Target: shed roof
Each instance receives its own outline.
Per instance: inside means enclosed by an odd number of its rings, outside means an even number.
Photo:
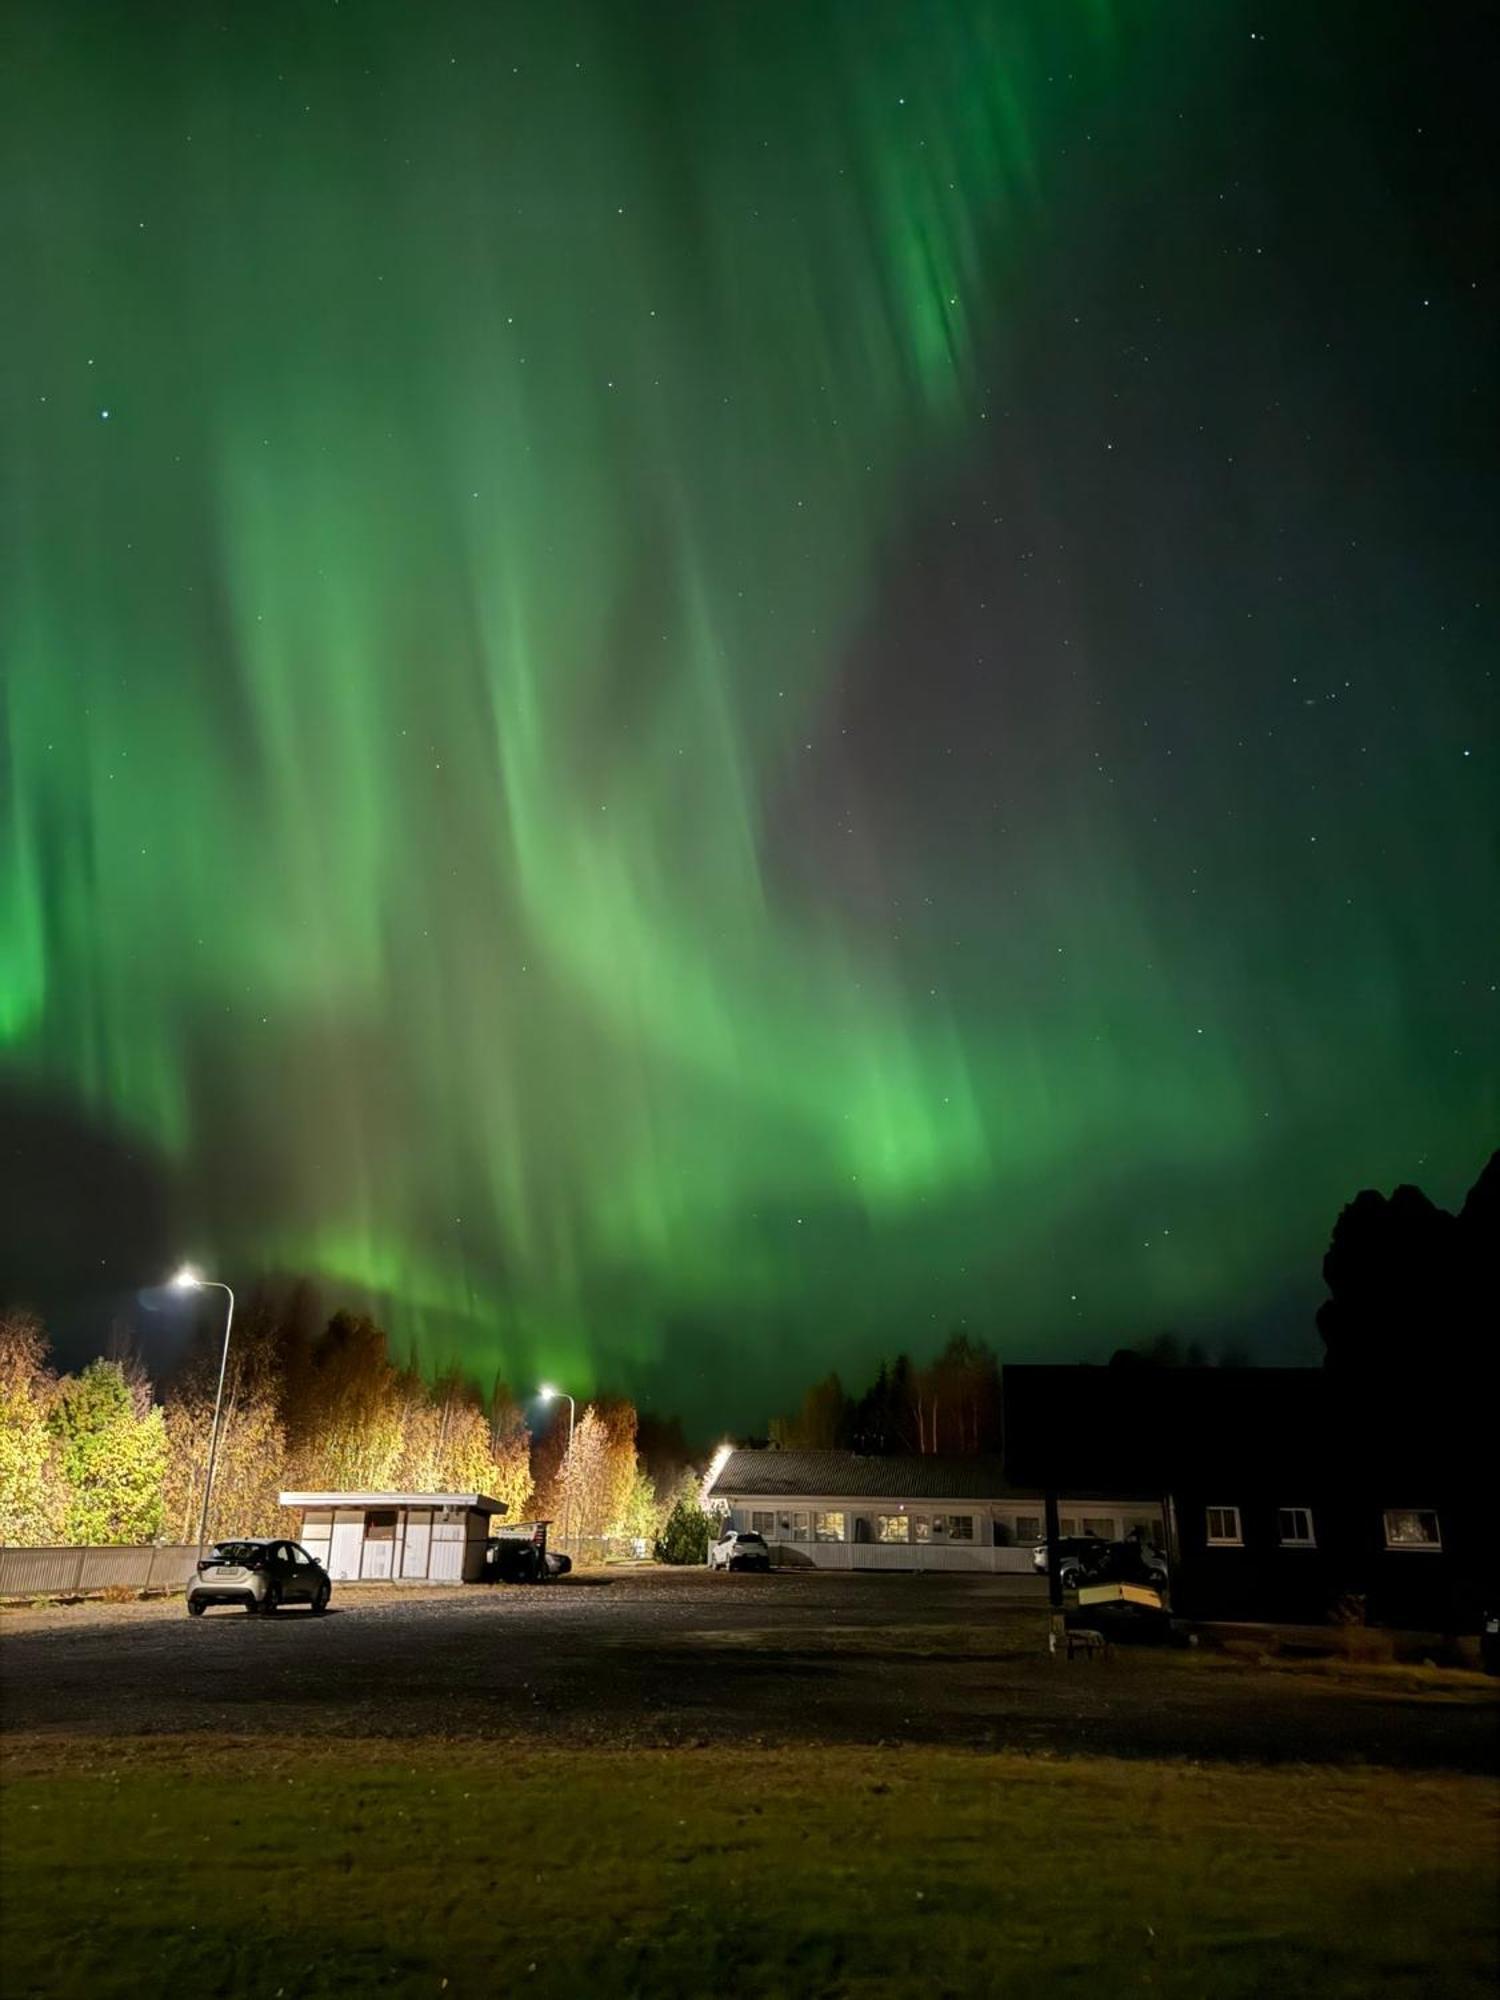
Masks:
[[[751,1495],[877,1499],[936,1499],[991,1500],[1033,1496],[1006,1483],[999,1458],[934,1455],[878,1456],[831,1450],[738,1449],[729,1454],[709,1492],[718,1496]]]
[[[506,1504],[480,1493],[312,1491],[284,1491],[279,1494],[279,1503],[284,1507],[295,1508],[318,1507],[371,1507],[462,1508],[492,1515],[506,1513]]]

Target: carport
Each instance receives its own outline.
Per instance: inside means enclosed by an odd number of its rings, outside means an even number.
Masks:
[[[360,1492],[281,1492],[279,1504],[302,1514],[300,1542],[336,1582],[475,1582],[483,1579],[486,1545],[492,1517],[505,1513],[505,1504],[483,1494]]]

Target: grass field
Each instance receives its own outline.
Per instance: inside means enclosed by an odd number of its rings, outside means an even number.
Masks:
[[[7,1751],[1,1844],[6,1995],[419,1995],[900,1995],[1154,1992],[1175,1995],[1487,1995],[1494,1993],[1500,1788],[1480,1777],[1005,1756],[921,1748],[611,1752],[354,1741],[289,1749],[262,1738],[13,1742]]]

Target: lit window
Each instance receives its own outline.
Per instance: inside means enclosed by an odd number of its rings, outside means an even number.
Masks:
[[[1028,1516],[1016,1516],[1016,1536],[1018,1543],[1033,1543],[1042,1539],[1042,1523],[1040,1517]]]
[[[813,1519],[813,1538],[817,1543],[835,1543],[846,1541],[846,1518],[843,1511],[814,1512]]]
[[[1392,1549],[1441,1549],[1441,1541],[1438,1518],[1436,1511],[1416,1509],[1385,1510],[1384,1519],[1386,1547]]]
[[[1207,1512],[1207,1540],[1210,1545],[1229,1546],[1243,1545],[1239,1509],[1235,1507],[1208,1507]]]
[[[1082,1523],[1082,1531],[1085,1536],[1094,1536],[1107,1541],[1113,1541],[1115,1537],[1115,1522],[1113,1517],[1084,1517]]]
[[[1283,1507],[1278,1510],[1278,1533],[1280,1544],[1287,1547],[1315,1547],[1315,1539],[1310,1509],[1299,1507]]]
[[[926,1543],[930,1541],[932,1529],[928,1517],[924,1515],[912,1516],[913,1532],[913,1539],[918,1543]]]
[[[974,1521],[972,1516],[964,1515],[950,1515],[945,1517],[946,1532],[950,1540],[972,1542],[974,1538]]]
[[[910,1518],[904,1514],[895,1515],[877,1515],[876,1520],[876,1540],[883,1543],[908,1543],[910,1539]]]

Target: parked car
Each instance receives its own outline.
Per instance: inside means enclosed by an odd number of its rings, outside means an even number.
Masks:
[[[1095,1536],[1061,1538],[1059,1542],[1059,1572],[1064,1589],[1076,1589],[1083,1585],[1106,1582],[1135,1583],[1158,1589],[1166,1588],[1169,1574],[1165,1558],[1152,1544],[1133,1539],[1122,1542],[1111,1542]],[[1047,1543],[1042,1540],[1033,1551],[1033,1567],[1038,1573],[1047,1574]]]
[[[571,1557],[547,1548],[548,1521],[508,1523],[504,1531],[488,1538],[485,1557],[485,1579],[494,1582],[538,1583],[552,1580],[571,1571]]]
[[[1060,1566],[1065,1568],[1070,1563],[1082,1561],[1085,1553],[1108,1546],[1100,1536],[1088,1535],[1060,1537],[1058,1544]],[[1048,1545],[1044,1538],[1036,1544],[1033,1550],[1033,1569],[1037,1573],[1046,1575],[1048,1567]]]
[[[726,1528],[718,1541],[710,1545],[707,1565],[712,1569],[752,1569],[769,1571],[771,1564],[770,1548],[762,1535],[754,1531]]]
[[[219,1542],[196,1564],[196,1573],[187,1587],[187,1609],[191,1616],[201,1616],[210,1604],[240,1604],[250,1613],[272,1614],[288,1603],[304,1603],[317,1615],[327,1610],[332,1586],[325,1568],[296,1543],[268,1538],[247,1538]]]

